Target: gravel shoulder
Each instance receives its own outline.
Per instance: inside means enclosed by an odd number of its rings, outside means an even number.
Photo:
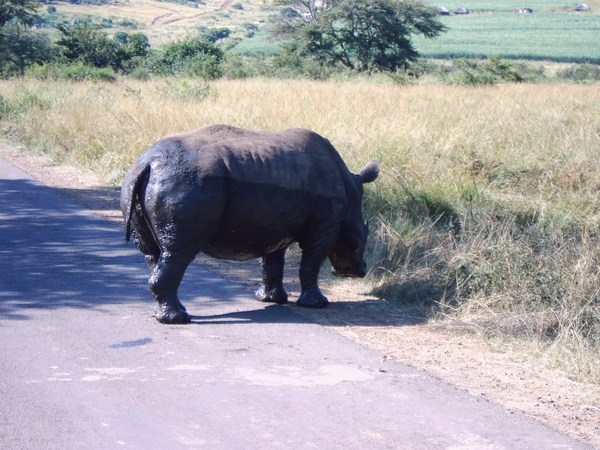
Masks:
[[[574,382],[558,373],[540,369],[539,365],[516,344],[512,347],[493,345],[485,341],[466,324],[449,321],[423,322],[416,318],[402,316],[386,302],[357,292],[360,288],[350,282],[324,281],[322,289],[331,302],[330,307],[322,310],[308,310],[290,305],[297,311],[323,326],[365,346],[380,351],[386,356],[425,371],[436,377],[517,413],[528,415],[548,426],[594,447],[600,449],[600,386]],[[118,190],[101,187],[93,173],[85,172],[66,165],[56,165],[46,158],[27,154],[5,142],[0,142],[0,155],[44,184],[53,188],[108,220],[122,223]],[[237,263],[200,257],[196,261],[212,272],[245,287],[251,296],[260,281],[260,268],[256,261]],[[292,302],[298,295],[297,262],[292,254],[286,268],[286,284]]]

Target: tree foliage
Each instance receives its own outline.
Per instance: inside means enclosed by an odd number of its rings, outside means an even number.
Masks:
[[[24,25],[32,25],[37,18],[36,12],[39,7],[39,3],[31,0],[0,0],[0,28],[4,27],[10,21],[14,20]]]
[[[222,50],[203,36],[194,36],[163,45],[162,48],[149,58],[148,64],[150,71],[159,75],[179,75],[184,74],[196,76],[207,79],[215,79],[221,76],[220,64],[224,54]]]
[[[55,43],[62,47],[62,55],[67,61],[72,62],[79,61],[91,66],[100,68],[107,67],[111,62],[113,54],[118,45],[116,41],[110,39],[106,33],[101,31],[96,27],[86,22],[72,26],[57,24],[57,29],[64,35]]]
[[[49,46],[47,39],[38,34],[30,32],[27,27],[35,23],[38,18],[36,12],[40,3],[28,0],[0,0],[0,74],[4,76],[17,73],[22,75],[26,67],[34,63],[44,61],[48,54],[47,50]]]
[[[117,33],[114,38],[110,38],[107,34],[91,24],[85,22],[74,26],[56,25],[63,36],[55,43],[62,47],[62,57],[68,62],[81,62],[87,65],[98,68],[110,67],[124,71],[126,63],[134,58],[146,56],[150,47],[148,39],[145,35],[138,33],[129,34],[122,32]]]
[[[280,0],[282,4],[292,5],[302,12],[297,16],[288,14],[282,15],[273,32],[276,39],[289,40],[297,43],[300,54],[313,56],[324,63],[339,63],[353,70],[370,71],[375,69],[387,71],[405,67],[417,58],[418,54],[412,44],[411,37],[417,34],[432,38],[445,31],[445,27],[437,20],[437,14],[435,10],[417,1],[387,0],[326,0],[322,2],[314,0]]]
[[[48,61],[54,57],[55,53],[46,35],[29,29],[17,23],[12,22],[3,27],[0,36],[0,73],[2,76],[19,75],[24,75],[26,68],[34,64],[42,64]]]

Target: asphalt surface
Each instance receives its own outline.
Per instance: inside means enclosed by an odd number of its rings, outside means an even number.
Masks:
[[[133,244],[124,244],[123,230],[38,183],[0,157],[0,449],[177,449],[198,448],[221,449],[307,448],[326,449],[583,449],[588,447],[547,428],[529,418],[508,411],[350,341],[311,322],[294,312],[295,307],[263,304],[254,300],[252,293],[194,265],[189,268],[181,288],[181,299],[195,319],[190,325],[170,326],[158,324],[152,316],[154,301],[147,286],[148,272],[142,255]]]

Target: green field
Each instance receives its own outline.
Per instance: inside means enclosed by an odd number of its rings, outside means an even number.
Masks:
[[[449,11],[453,11],[459,7],[464,6],[472,13],[489,12],[512,12],[514,8],[528,8],[533,9],[534,13],[553,11],[558,9],[570,12],[577,3],[566,0],[517,0],[453,0],[449,1],[441,0],[436,0],[436,2],[430,2],[436,7],[441,6],[446,7]]]
[[[494,54],[499,54],[504,58],[540,60],[540,59],[569,62],[587,62],[600,63],[600,16],[573,13],[517,14],[511,12],[492,14],[474,14],[466,16],[449,16],[439,18],[448,28],[448,32],[434,40],[418,38],[414,40],[416,47],[423,56],[437,58],[476,57],[487,57]]]

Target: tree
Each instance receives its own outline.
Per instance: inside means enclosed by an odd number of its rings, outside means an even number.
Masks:
[[[44,61],[48,53],[49,43],[41,36],[30,32],[25,28],[35,23],[39,18],[36,13],[40,3],[28,0],[0,0],[0,71],[1,75],[23,74],[26,67],[34,63]]]
[[[136,33],[128,34],[124,32],[117,32],[113,38],[116,45],[112,56],[111,65],[114,69],[126,72],[131,72],[148,54],[150,47],[149,39],[143,33]]]
[[[147,56],[150,45],[147,37],[141,33],[128,34],[123,32],[117,33],[114,38],[109,38],[107,34],[87,22],[70,27],[63,25],[56,25],[64,36],[55,43],[63,47],[62,57],[70,62],[80,61],[89,66],[104,68],[110,66],[117,70],[125,70],[126,63],[132,59]]]
[[[13,22],[3,27],[0,37],[0,71],[3,76],[14,75],[24,75],[26,68],[36,63],[41,64],[45,63],[53,57],[55,52],[46,36],[40,33],[34,32],[23,26]]]
[[[39,3],[31,0],[0,0],[0,28],[4,27],[10,21],[15,20],[24,25],[32,25],[37,18],[36,12],[39,7]]]
[[[177,75],[186,74],[198,76],[207,79],[215,79],[221,76],[220,64],[224,54],[222,50],[203,36],[190,37],[163,45],[149,60],[149,70],[159,75]]]
[[[280,0],[283,4],[292,5],[303,13],[298,16],[281,14],[279,22],[275,25],[273,33],[276,39],[290,40],[296,43],[301,54],[314,57],[323,63],[339,63],[353,70],[370,72],[375,69],[386,71],[394,71],[399,68],[406,68],[410,62],[415,61],[419,55],[412,45],[411,36],[419,34],[432,39],[447,29],[437,19],[435,10],[419,2],[410,0],[323,0]]]
[[[80,61],[87,65],[102,68],[109,66],[112,60],[113,54],[118,45],[117,42],[109,38],[107,34],[101,31],[96,27],[86,22],[70,27],[60,24],[56,27],[64,36],[55,43],[63,48],[62,55],[67,61],[71,62]]]

